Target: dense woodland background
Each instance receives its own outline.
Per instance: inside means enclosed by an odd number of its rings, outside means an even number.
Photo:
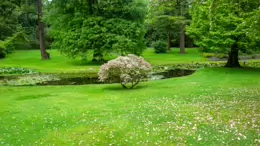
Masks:
[[[203,52],[223,53],[229,55],[229,60],[226,66],[235,67],[239,66],[238,59],[238,54],[241,53],[253,54],[260,49],[260,0],[163,0],[115,0],[111,1],[104,0],[100,1],[94,0],[54,0],[50,1],[46,0],[1,0],[0,19],[0,57],[4,58],[6,54],[18,49],[41,49],[42,59],[48,60],[51,55],[44,49],[57,49],[70,58],[81,57],[82,61],[86,60],[90,50],[94,50],[92,62],[104,62],[104,55],[114,53],[121,55],[134,54],[141,55],[143,51],[149,47],[155,47],[157,53],[162,53],[167,52],[166,45],[169,51],[173,47],[180,47],[180,54],[185,54],[185,47],[197,47]]]
[[[138,145],[142,146],[159,145],[255,145],[260,146],[260,0],[0,0],[0,145],[10,146],[53,145],[69,146],[80,145],[107,145],[111,146],[122,145]]]

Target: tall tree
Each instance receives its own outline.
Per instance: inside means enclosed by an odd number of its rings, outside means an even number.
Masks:
[[[181,54],[185,54],[186,53],[185,50],[185,24],[183,20],[180,25],[180,52]],[[184,10],[185,12],[184,5],[185,5],[184,2],[186,1],[182,1],[179,3],[180,7],[180,16],[184,16]]]
[[[10,37],[17,31],[19,23],[18,22],[18,17],[20,16],[19,7],[13,1],[7,0],[1,0],[0,5],[0,40],[4,40],[9,37]]]
[[[37,25],[38,27],[37,9],[37,4],[36,6],[37,1],[33,0],[21,0],[19,6],[20,4],[20,8],[21,12],[20,15],[18,19],[19,23],[22,27],[24,31],[27,35],[28,36],[29,44],[38,44],[38,40],[39,40]],[[36,47],[39,48],[41,47]],[[37,48],[32,48],[35,49]]]
[[[96,0],[74,1],[70,0],[66,1],[62,0],[53,0],[50,4],[47,20],[50,26],[50,33],[54,40],[53,46],[69,57],[74,58],[78,56],[85,60],[89,51],[93,49],[93,61],[103,61],[104,59],[103,54],[112,52],[116,52],[122,55],[130,53],[140,55],[145,48],[144,39],[145,30],[143,25],[146,12],[145,5],[142,0],[116,0],[118,1],[104,0],[100,1]]]
[[[185,28],[189,18],[188,8],[189,4],[188,0],[169,0],[165,1],[157,0],[151,0],[149,4],[149,11],[147,21],[149,23],[147,23],[149,27],[154,27],[156,31],[157,28],[161,31],[165,31],[168,41],[168,48],[170,51],[173,33],[179,34],[179,38],[180,42],[179,41],[180,49],[180,53],[185,53]]]
[[[37,20],[37,1],[33,0],[4,0],[0,2],[0,40],[4,40],[17,34],[22,32],[26,34],[27,38],[25,43],[23,39],[19,41],[14,41],[13,44],[15,48],[20,48],[25,47],[22,49],[29,49],[30,47],[33,49],[39,48],[34,44],[38,44],[38,39],[39,41],[37,27],[38,25]]]
[[[21,20],[23,14],[25,13],[24,4],[22,1],[4,0],[0,2],[0,44],[2,52],[6,52],[1,54],[9,53],[13,52],[14,49],[17,42],[21,42],[25,43],[28,41],[27,36],[26,32],[25,34],[25,29],[20,20]]]
[[[259,9],[260,3],[259,1],[237,0],[207,0],[203,1],[199,0],[195,0],[193,4],[191,11],[191,13],[193,20],[191,25],[188,29],[188,33],[194,38],[196,43],[199,47],[217,52],[228,52],[229,56],[226,66],[229,67],[240,67],[238,55],[240,50],[252,47],[258,49],[257,43],[252,44],[248,35],[247,34],[248,27],[251,27],[246,22],[251,13]]]
[[[50,59],[48,52],[46,51],[45,40],[44,28],[44,24],[42,20],[43,16],[43,15],[42,6],[43,8],[42,0],[37,0],[38,16],[38,21],[39,35],[40,47],[42,60],[46,60]]]

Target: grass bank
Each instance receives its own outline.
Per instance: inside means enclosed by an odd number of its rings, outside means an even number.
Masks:
[[[194,75],[180,78],[143,83],[134,90],[124,90],[118,84],[106,85],[66,86],[0,87],[0,145],[53,145],[119,145],[187,145],[191,144],[196,145],[259,145],[260,115],[260,86],[259,69],[240,69],[210,68],[197,71]]]
[[[25,51],[16,51],[12,54],[8,55],[8,57],[0,60],[0,67],[23,67],[28,68],[35,69],[41,72],[76,72],[85,71],[98,70],[100,65],[101,64],[94,64],[90,62],[92,54],[89,54],[89,63],[82,64],[79,58],[73,60],[69,59],[65,56],[61,55],[57,50],[51,50],[49,51],[51,55],[51,60],[47,61],[40,60],[40,50],[27,50]],[[170,64],[177,63],[189,63],[193,61],[207,61],[203,57],[201,53],[199,53],[197,49],[187,49],[187,54],[178,54],[179,49],[173,48],[172,51],[165,54],[156,54],[153,49],[148,49],[144,52],[143,57],[149,62],[154,65]],[[106,59],[112,59],[116,57],[116,55],[106,56]]]

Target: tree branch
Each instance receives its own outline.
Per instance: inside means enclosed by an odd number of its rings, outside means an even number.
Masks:
[[[122,87],[126,89],[128,88],[125,86],[126,85],[121,82]]]
[[[132,84],[131,89],[132,89],[141,81],[139,80],[134,84]]]

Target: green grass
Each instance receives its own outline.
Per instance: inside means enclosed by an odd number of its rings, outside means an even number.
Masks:
[[[42,72],[64,72],[68,71],[70,72],[79,71],[83,71],[91,69],[91,68],[95,69],[99,68],[100,65],[91,64],[83,65],[81,64],[80,59],[77,59],[73,60],[69,59],[65,56],[61,55],[57,50],[51,50],[47,51],[50,52],[51,56],[51,60],[46,61],[42,60],[41,61],[40,51],[38,50],[20,50],[8,55],[8,57],[4,59],[0,60],[0,67],[23,67],[28,68],[35,69]]]
[[[82,65],[80,59],[78,58],[75,60],[68,59],[67,57],[62,55],[56,50],[51,50],[49,51],[51,55],[51,60],[47,61],[45,61],[41,60],[40,55],[40,51],[38,50],[29,50],[25,51],[16,51],[12,54],[8,55],[9,56],[5,59],[0,60],[0,67],[22,67],[35,69],[41,72],[69,72],[88,71],[94,69],[98,70],[100,65],[101,64],[93,64],[90,62],[84,65]],[[199,53],[197,49],[187,49],[187,54],[181,55],[178,53],[179,49],[174,48],[172,51],[165,54],[155,54],[153,49],[147,49],[144,53],[143,55],[146,60],[154,65],[170,64],[177,63],[189,63],[193,61],[205,61],[206,59]],[[106,58],[108,59],[115,58],[115,55],[111,55]],[[89,58],[91,59],[91,53]]]
[[[102,145],[202,145],[260,145],[260,139],[259,133],[260,129],[260,69],[236,69],[212,68],[198,71],[194,75],[180,78],[143,83],[134,90],[124,90],[118,84],[108,85],[64,86],[0,87],[0,145]]]
[[[173,64],[182,63],[200,62],[204,62],[208,60],[207,59],[203,57],[202,53],[201,53],[197,50],[199,49],[193,48],[186,49],[186,54],[180,54],[179,52],[179,48],[172,48],[172,50],[171,51],[166,53],[167,54],[156,54],[153,49],[149,49],[145,51],[143,55],[145,59],[146,60],[152,64],[155,65]]]

